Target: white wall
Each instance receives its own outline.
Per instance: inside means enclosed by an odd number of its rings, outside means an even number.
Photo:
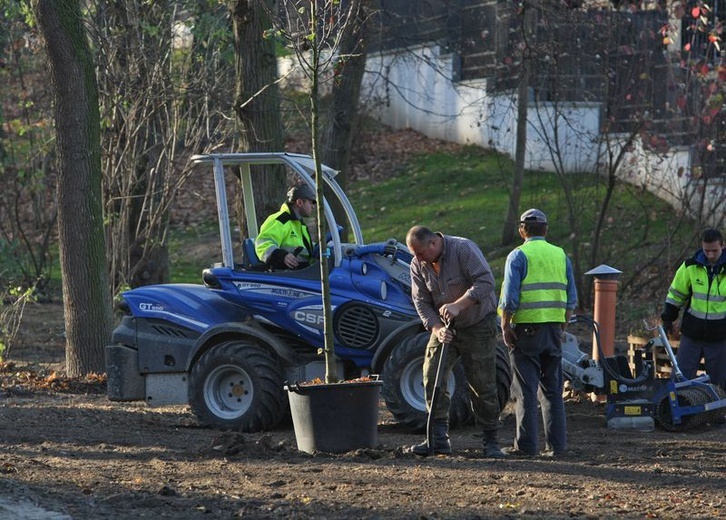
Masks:
[[[451,54],[444,53],[438,45],[413,47],[400,53],[382,53],[369,55],[362,87],[361,102],[369,113],[392,128],[410,128],[430,137],[460,143],[493,148],[514,158],[516,146],[517,93],[495,95],[487,91],[487,80],[455,82],[456,65]],[[529,102],[525,167],[530,170],[555,171],[555,160],[562,161],[561,168],[568,173],[607,172],[607,146],[613,149],[624,146],[624,136],[599,134],[601,107],[599,103],[535,104]],[[714,226],[723,226],[726,210],[726,186],[722,183],[706,185],[698,179],[698,169],[693,167],[689,147],[671,147],[667,153],[651,153],[638,140],[622,162],[618,175],[624,181],[643,187],[669,203],[679,211],[685,211]],[[293,57],[279,60],[279,69],[284,83],[305,89],[310,84]],[[322,83],[324,94],[330,86],[330,80]],[[561,151],[553,157],[552,148]]]
[[[438,46],[411,48],[403,54],[387,54],[369,55],[363,82],[362,99],[368,110],[372,110],[373,115],[386,124],[395,128],[412,128],[430,137],[456,142],[486,146],[488,137],[479,123],[486,115],[486,87],[483,81],[467,85],[455,85],[451,80],[453,72],[452,55],[442,54]]]
[[[598,154],[597,140],[600,121],[600,104],[588,103],[571,103],[556,105],[549,103],[540,103],[536,105],[530,100],[528,107],[527,141],[525,159],[525,167],[532,170],[557,171],[556,160],[561,162],[560,168],[565,172],[595,171]],[[492,145],[498,150],[514,157],[516,150],[516,138],[517,96],[508,97],[502,95],[492,98],[489,124],[492,134]]]
[[[511,156],[515,155],[517,100],[516,94],[488,94],[485,80],[458,82],[451,81],[454,69],[451,54],[442,54],[438,45],[411,49],[403,56],[392,53],[369,55],[362,96],[367,100],[366,105],[379,120],[395,128],[412,128],[430,137],[496,149]],[[526,167],[535,170],[554,171],[554,165],[550,150],[555,147],[553,129],[557,127],[558,143],[565,171],[594,171],[597,159],[597,130],[599,126],[600,105],[582,103],[556,107],[548,102],[537,107],[529,106]]]
[[[652,153],[644,149],[641,141],[636,141],[634,150],[626,159],[618,172],[618,177],[629,183],[643,187],[660,198],[666,201],[677,210],[685,212],[709,226],[722,227],[726,218],[726,186],[722,180],[718,179],[707,182],[699,178],[699,168],[692,166],[691,149],[685,146],[671,147],[664,153]]]
[[[423,46],[406,50],[403,54],[387,53],[369,55],[362,90],[362,102],[370,113],[386,124],[395,128],[411,128],[433,138],[496,149],[511,156],[515,156],[517,99],[516,93],[494,95],[488,92],[486,80],[454,82],[455,65],[450,54],[443,53],[439,46]],[[556,171],[554,160],[560,160],[562,169],[567,173],[604,172],[607,165],[605,139],[599,134],[601,107],[599,103],[541,104],[535,106],[529,102],[525,167],[531,170]],[[622,162],[617,175],[627,182],[644,187],[681,211],[686,211],[712,225],[720,226],[724,223],[726,186],[720,183],[704,186],[702,181],[697,181],[698,170],[691,167],[691,155],[688,147],[672,148],[666,153],[651,153],[638,141]],[[623,140],[609,134],[608,138],[610,148],[624,145]],[[554,158],[551,148],[560,149]]]

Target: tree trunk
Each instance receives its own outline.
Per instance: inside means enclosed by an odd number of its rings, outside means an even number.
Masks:
[[[526,151],[529,84],[529,66],[526,61],[522,66],[522,70],[519,81],[517,105],[517,117],[515,163],[514,173],[507,212],[503,228],[502,239],[502,245],[508,245],[513,243],[515,238],[519,238],[517,231],[518,216],[524,176]]]
[[[509,203],[502,233],[502,245],[509,245],[519,238],[517,231],[517,224],[524,176],[527,138],[528,102],[531,65],[529,55],[529,48],[533,43],[534,34],[535,11],[533,6],[525,3],[523,9],[522,37],[524,41],[518,89],[517,110],[516,146],[515,155],[515,166]]]
[[[66,333],[66,366],[69,375],[73,377],[95,372],[105,372],[104,347],[109,338],[112,324],[111,305],[106,271],[101,190],[100,124],[96,78],[92,58],[81,17],[79,0],[33,0],[33,8],[49,59],[51,81],[54,93],[59,175],[57,192],[59,209],[58,216],[60,257]]]
[[[236,74],[235,110],[242,125],[240,151],[249,152],[275,152],[284,150],[283,133],[280,112],[280,99],[278,86],[276,82],[278,78],[274,39],[263,38],[263,34],[273,26],[270,14],[276,12],[276,2],[272,0],[238,0],[227,2],[232,19],[235,43]],[[276,168],[272,175],[259,176],[255,178],[255,197],[257,202],[258,218],[260,222],[269,214],[278,210],[285,193],[286,181],[284,167]],[[240,226],[241,231],[247,227]]]
[[[343,189],[347,189],[352,143],[358,120],[358,106],[367,55],[367,24],[375,0],[351,0],[355,3],[352,8],[354,15],[345,28],[340,40],[339,57],[335,67],[332,100],[323,138],[322,149],[322,163],[340,171],[336,179]],[[340,224],[345,214],[339,204],[333,204],[333,213]]]

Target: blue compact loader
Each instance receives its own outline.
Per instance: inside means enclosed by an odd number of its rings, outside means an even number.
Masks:
[[[286,153],[233,153],[192,156],[196,165],[211,167],[215,181],[222,261],[202,271],[202,284],[163,284],[136,288],[123,293],[120,308],[124,314],[106,349],[109,400],[116,401],[143,401],[152,406],[187,404],[202,425],[251,432],[273,429],[289,411],[284,382],[311,380],[324,375],[322,294],[319,264],[293,271],[272,271],[256,258],[253,241],[258,233],[255,186],[262,185],[270,168],[285,167],[289,177],[316,189],[313,158],[306,155]],[[412,256],[406,247],[395,240],[366,244],[354,210],[335,178],[337,172],[323,165],[322,176],[325,183],[324,222],[317,223],[329,233],[324,258],[328,261],[335,351],[339,374],[347,379],[376,374],[383,380],[382,393],[386,406],[398,423],[421,432],[427,422],[421,369],[428,337],[411,301],[409,267]],[[463,367],[456,366],[447,388],[452,398],[451,427],[472,419]],[[235,241],[227,201],[233,183],[240,183],[246,228]],[[501,407],[508,401],[511,372],[506,347],[500,343],[497,354],[497,380]],[[339,224],[332,209],[334,205],[346,216]],[[346,229],[351,242],[342,242],[341,229]]]

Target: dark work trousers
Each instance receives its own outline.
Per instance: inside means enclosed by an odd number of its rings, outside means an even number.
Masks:
[[[546,448],[558,454],[566,451],[566,422],[563,395],[563,375],[561,362],[562,354],[562,331],[560,323],[544,323],[531,325],[519,324],[514,328],[517,338],[514,348],[509,350],[513,369],[512,396],[515,402],[516,429],[514,447],[531,455],[538,454],[538,402],[541,408]]]
[[[435,421],[448,421],[451,399],[447,385],[448,379],[456,362],[461,359],[470,392],[473,413],[479,427],[485,432],[498,429],[499,407],[496,382],[496,336],[497,332],[496,315],[492,313],[475,325],[465,328],[455,328],[456,333],[454,339],[450,344],[444,373],[443,386],[445,390],[438,399],[436,409],[433,416]],[[426,350],[423,368],[423,374],[427,409],[430,409],[435,382],[441,345],[435,334],[431,334]]]
[[[720,386],[726,392],[726,340],[712,342],[693,339],[682,334],[677,352],[677,362],[684,376],[688,379],[693,379],[697,376],[697,372],[699,367],[701,358],[704,358],[704,367],[709,377],[712,384]]]

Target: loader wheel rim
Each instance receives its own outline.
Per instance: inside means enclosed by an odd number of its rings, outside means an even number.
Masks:
[[[426,411],[425,394],[424,390],[423,377],[420,361],[418,362],[408,363],[402,371],[400,381],[400,386],[401,394],[404,399],[411,407],[421,411]]]
[[[412,407],[420,411],[426,412],[425,392],[423,378],[423,372],[420,358],[414,362],[410,363],[402,370],[400,382],[401,395]],[[452,373],[447,382],[447,389],[450,396],[455,392],[455,378]]]
[[[254,399],[253,383],[247,372],[234,365],[222,365],[211,371],[204,384],[204,394],[207,407],[215,416],[225,419],[234,419],[244,414],[250,407]]]

